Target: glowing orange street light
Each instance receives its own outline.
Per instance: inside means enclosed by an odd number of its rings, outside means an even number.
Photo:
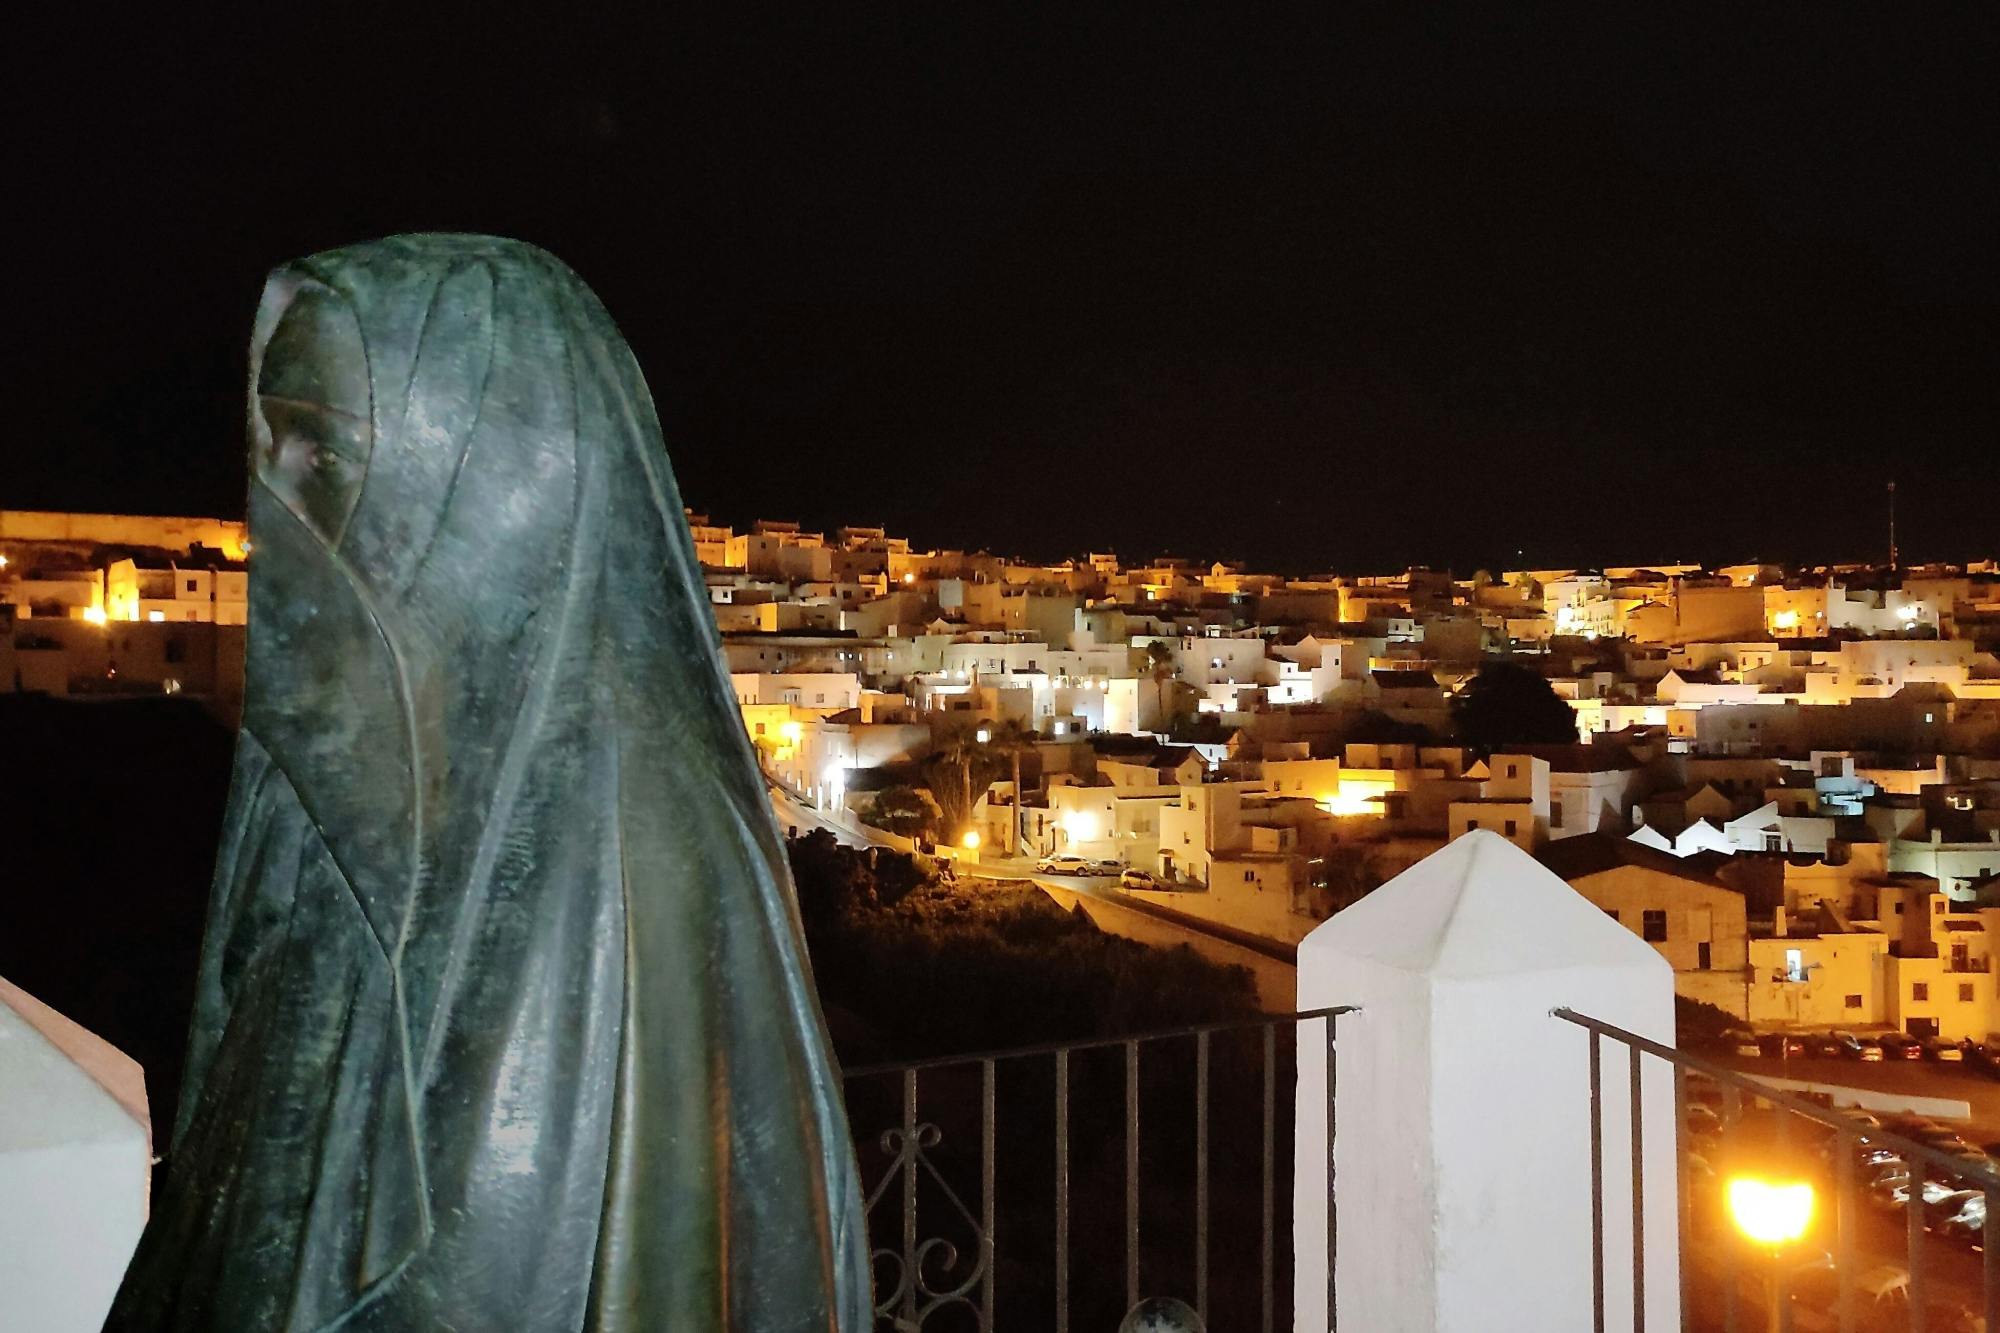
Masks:
[[[102,626],[106,624],[108,618],[106,612],[100,607],[93,607],[85,608],[82,614],[84,619],[93,625]]]
[[[1728,1180],[1726,1191],[1727,1204],[1734,1223],[1748,1240],[1771,1251],[1772,1264],[1767,1283],[1767,1328],[1770,1333],[1780,1333],[1784,1298],[1780,1261],[1783,1248],[1802,1239],[1811,1223],[1815,1202],[1813,1185],[1801,1180],[1772,1180],[1739,1175]]]
[[[1734,1222],[1746,1237],[1763,1246],[1776,1249],[1799,1240],[1810,1226],[1815,1200],[1812,1184],[1802,1181],[1777,1182],[1746,1176],[1731,1178],[1727,1187],[1728,1204]]]
[[[962,847],[967,850],[977,850],[981,844],[981,837],[977,830],[967,830],[963,835],[960,841]]]

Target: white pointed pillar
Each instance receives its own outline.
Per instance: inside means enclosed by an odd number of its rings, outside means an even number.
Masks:
[[[1564,1006],[1666,1044],[1674,1041],[1673,978],[1662,956],[1496,833],[1465,834],[1316,929],[1299,947],[1298,1008],[1360,1006],[1338,1020],[1335,1058],[1338,1327],[1380,1333],[1522,1333],[1591,1328],[1593,1293],[1588,1032],[1550,1013]],[[1325,1051],[1312,1022],[1300,1035],[1295,1187],[1296,1330],[1327,1330],[1328,1195]],[[1679,1328],[1676,1146],[1671,1068],[1645,1056],[1641,1098],[1646,1328]],[[1606,1327],[1633,1327],[1633,1187],[1627,1047],[1606,1040],[1601,1051]]]
[[[128,1056],[12,985],[0,979],[0,1327],[51,1333],[92,1333],[101,1328],[147,1216],[150,1169],[150,1134],[142,1070]]]

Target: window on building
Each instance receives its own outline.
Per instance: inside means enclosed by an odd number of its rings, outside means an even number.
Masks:
[[[1618,909],[1608,907],[1603,909],[1608,916],[1614,921],[1620,921],[1620,914]]]
[[[1667,938],[1667,915],[1664,909],[1649,909],[1642,912],[1642,935],[1647,942],[1664,942]]]
[[[1914,982],[1911,988],[1911,997],[1913,1002],[1926,1002],[1929,998],[1929,990],[1928,983],[1922,982]]]
[[[1792,982],[1803,982],[1808,979],[1803,959],[1802,950],[1789,948],[1785,952],[1785,980]]]
[[[763,736],[766,732],[766,723],[759,722],[754,725],[754,734],[757,736]]]
[[[1506,836],[1511,838],[1516,835],[1517,829],[1517,821],[1510,819],[1504,822],[1504,832]]]
[[[1561,803],[1552,801],[1550,805],[1550,828],[1564,828],[1564,809]]]
[[[1774,852],[1782,850],[1782,834],[1769,833],[1764,836],[1764,844],[1765,850]]]
[[[1700,941],[1697,947],[1697,967],[1705,970],[1711,968],[1712,962],[1711,943],[1707,941]]]
[[[1507,764],[1507,777],[1513,778],[1518,776],[1518,766],[1511,762]]]
[[[1946,901],[1941,897],[1934,900],[1932,906],[1933,914],[1942,914],[1946,908]]]
[[[1846,1009],[1861,1009],[1863,1001],[1863,996],[1859,994],[1849,994],[1844,997],[1844,1004]]]
[[[185,591],[190,594],[198,592],[198,581],[192,578],[185,579]]]
[[[1974,986],[1970,983],[1961,983],[1958,988],[1960,1002],[1971,1003],[1974,999]]]

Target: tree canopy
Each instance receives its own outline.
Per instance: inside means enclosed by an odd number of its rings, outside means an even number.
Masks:
[[[1538,673],[1512,662],[1497,662],[1484,665],[1453,701],[1453,713],[1463,742],[1487,754],[1519,744],[1575,742],[1578,736],[1574,711]]]

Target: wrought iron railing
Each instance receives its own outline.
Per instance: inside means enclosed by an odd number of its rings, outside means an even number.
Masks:
[[[1677,1190],[1682,1328],[1689,1330],[1789,1330],[1858,1333],[1887,1329],[1949,1333],[2000,1333],[2000,1164],[1949,1137],[1950,1130],[1930,1122],[1843,1110],[1579,1013],[1561,1008],[1554,1015],[1589,1031],[1594,1330],[1605,1329],[1604,1172],[1626,1166],[1604,1161],[1604,1044],[1624,1048],[1629,1088],[1635,1331],[1645,1330],[1644,1195],[1659,1188]],[[1799,1178],[1832,1203],[1830,1220],[1820,1207],[1805,1237],[1779,1252],[1754,1245],[1735,1231],[1725,1197],[1728,1175],[1770,1176],[1774,1168],[1785,1178]],[[1645,1180],[1641,1076],[1648,1059],[1670,1066],[1673,1078],[1677,1181]]]
[[[1218,1329],[1290,1328],[1291,1123],[1298,1040],[1324,1040],[1330,1059],[1338,1007],[1279,1017],[848,1069],[845,1077],[849,1115],[863,1168],[878,1328],[899,1332],[1110,1329],[1143,1295],[1181,1298]],[[1334,1102],[1329,1079],[1327,1115],[1330,1155]]]

